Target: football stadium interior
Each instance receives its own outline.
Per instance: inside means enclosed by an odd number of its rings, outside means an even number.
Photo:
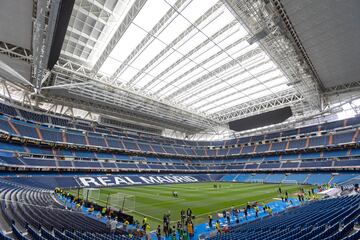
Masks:
[[[356,0],[0,0],[0,240],[219,240],[360,240],[360,14],[360,1]]]

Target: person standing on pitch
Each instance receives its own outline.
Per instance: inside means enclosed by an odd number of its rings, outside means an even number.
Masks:
[[[161,227],[162,226],[158,225],[156,232],[157,239],[160,240],[161,240]]]
[[[186,219],[185,211],[183,208],[181,211],[181,223],[184,227],[185,223],[185,217]]]
[[[192,215],[192,211],[189,207],[187,210],[187,217],[191,219]]]
[[[212,216],[210,213],[208,217],[209,221],[209,227],[211,230],[212,226]]]

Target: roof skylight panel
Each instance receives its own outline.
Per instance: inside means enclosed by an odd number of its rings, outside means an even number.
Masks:
[[[232,99],[230,99],[225,103],[220,103],[222,104],[216,103],[210,107],[206,106],[202,109],[210,114],[220,111],[226,110],[232,107],[251,101],[253,101],[253,99],[252,98],[247,96],[242,96],[241,98],[235,97],[237,96],[232,96]]]
[[[166,45],[160,41],[156,39],[153,39],[149,45],[141,52],[135,60],[131,62],[131,65],[136,68],[140,69],[142,68],[153,58],[162,50],[166,47]]]
[[[203,107],[202,107],[200,111],[203,111],[209,113],[207,114],[211,114],[228,109],[232,107],[252,100],[251,98],[245,96],[241,99],[235,100],[235,99],[230,101],[228,104],[221,104],[215,103],[207,105]]]
[[[158,37],[159,39],[167,44],[169,44],[185,30],[190,26],[190,23],[180,16],[177,16],[163,31],[163,32],[158,35]]]
[[[280,75],[276,76],[275,76],[270,80],[272,81],[266,81],[268,82],[264,83],[265,86],[272,89],[274,87],[276,87],[280,85],[286,85],[287,81],[288,82],[286,78]]]
[[[267,89],[264,89],[260,91],[256,91],[252,93],[251,97],[254,99],[258,99],[263,97],[268,96],[273,94],[272,91],[271,91]]]
[[[143,7],[136,17],[133,22],[134,23],[144,29],[145,31],[150,32],[151,30],[159,21],[166,13],[170,8],[169,4],[162,0],[148,0]]]
[[[179,88],[178,85],[179,82],[184,81],[188,81],[189,78],[194,75],[199,75],[202,71],[202,69],[200,68],[198,68],[196,69],[190,73],[189,74],[189,75],[183,78],[181,78],[177,81],[176,82],[172,81],[169,82],[169,85],[162,89],[158,90],[160,95],[162,94],[164,95],[168,95],[175,91],[175,90]]]
[[[186,39],[184,39],[185,43],[176,50],[179,51],[179,52],[185,55],[186,54],[198,45],[206,40],[207,38],[202,34],[198,31],[195,31],[197,32],[192,34]]]
[[[195,25],[191,25],[185,28],[184,31],[179,31],[180,35],[176,36],[178,34],[174,34],[174,30],[172,33],[173,36],[169,37],[168,36],[167,34],[164,34],[167,30],[169,27],[167,28],[159,35],[159,39],[164,40],[160,38],[163,35],[168,37],[168,40],[171,40],[170,45],[168,46],[159,54],[146,65],[142,71],[146,71],[145,70],[150,68],[151,69],[155,62],[158,62],[159,58],[161,58],[162,57],[164,53],[168,52],[173,46],[180,42],[183,38],[187,36],[189,32],[190,32],[197,27],[196,26],[194,26],[199,24],[203,21],[208,17],[210,16],[212,12],[220,6],[220,5],[221,4],[214,6],[207,10],[205,16],[199,17],[197,20]],[[177,21],[182,18],[180,16],[174,20],[170,25],[174,25],[176,26],[172,26],[173,28],[177,29],[176,24],[179,25]],[[135,81],[133,80],[138,77],[138,75],[136,75],[131,81],[131,82]]]
[[[147,33],[142,29],[133,24],[131,24],[127,30],[117,44],[111,53],[110,56],[120,61],[124,61],[127,57],[132,51],[146,35]]]
[[[245,35],[241,34],[239,31],[231,31],[231,35],[230,33],[224,40],[223,38],[221,42],[220,40],[221,40],[220,38],[216,38],[215,41],[218,46],[223,49],[232,44],[240,40],[240,39],[244,39],[243,40],[241,43],[241,45],[245,45],[247,44],[247,40],[246,42],[245,38],[248,35]]]
[[[220,49],[212,43],[210,44],[209,44],[205,47],[199,51],[198,50],[198,54],[191,56],[189,57],[198,64],[201,64],[201,67],[204,61],[208,60],[214,55],[220,51]]]
[[[169,83],[165,80],[163,81],[161,81],[157,82],[157,84],[151,88],[151,91],[155,93],[156,92],[158,91],[166,85]],[[172,89],[176,90],[177,88],[177,87],[173,85],[169,85],[168,88],[169,89],[171,90]],[[162,97],[160,94],[157,94],[157,96]]]
[[[283,77],[283,75],[280,70],[279,70],[275,68],[268,68],[270,69],[268,70],[273,69],[273,71],[271,71],[265,74],[258,76],[257,77],[258,80],[262,82],[266,82],[270,79],[274,78],[275,77]],[[260,74],[258,73],[257,73],[258,75]],[[286,81],[286,78],[285,79]]]
[[[193,0],[186,9],[183,10],[181,14],[184,17],[193,24],[199,17],[200,16],[204,14],[208,9],[218,3],[218,0],[211,0],[201,1]]]
[[[196,64],[189,59],[184,59],[186,60],[181,61],[178,65],[171,69],[171,71],[170,71],[161,78],[166,79],[167,79],[168,82],[170,82],[174,79],[182,74],[189,69],[195,66]]]
[[[113,74],[118,66],[120,66],[121,62],[111,57],[108,57],[105,61],[103,65],[102,66],[99,71],[100,73],[105,75],[109,77]]]
[[[177,58],[171,56],[167,59],[166,60],[166,64],[160,65],[161,67],[160,71],[156,71],[157,75],[156,76],[162,79],[165,79],[168,83],[172,82],[175,77],[172,75],[180,75],[185,69],[188,63],[190,63],[190,60],[188,59],[183,59],[181,57],[179,58],[177,55]],[[183,61],[178,61],[180,58]]]
[[[254,93],[263,91],[268,88],[263,84],[260,84],[253,79],[249,81],[247,81],[249,82],[235,88],[239,91],[231,93],[230,93],[225,97],[214,96],[212,100],[212,101],[216,100],[217,103],[222,104],[228,103],[229,101],[233,101],[233,99],[239,99],[243,98],[247,96],[251,98],[255,98],[253,96]]]
[[[247,72],[241,67],[240,67],[236,65],[235,66],[229,69],[218,77],[214,77],[207,81],[206,80],[206,85],[199,85],[189,90],[194,94],[188,98],[192,98],[196,96],[198,97],[202,97],[207,96],[203,94],[205,90],[209,89],[213,89],[217,84],[222,83],[227,83],[228,87],[232,87],[232,85],[229,86],[229,83],[233,84],[240,84],[247,80],[251,79],[251,75]],[[252,67],[251,63],[253,62],[251,61],[247,61],[242,65],[248,67]],[[235,79],[237,80],[232,83],[231,79]]]
[[[143,74],[145,75],[141,77],[141,80],[136,83],[136,86],[141,88],[145,86],[148,83],[154,79],[154,77],[152,75],[148,74]],[[151,89],[145,89],[145,91],[151,91]]]
[[[195,109],[199,109],[199,107],[206,105],[210,102],[214,100],[215,99],[225,97],[230,94],[231,94],[238,91],[234,88],[230,88],[225,91],[218,92],[217,96],[215,97],[209,97],[205,99],[201,99],[200,101],[194,100],[193,101],[193,102],[197,102],[192,105],[192,107]],[[207,95],[212,93],[217,90],[216,89],[216,88],[214,89],[210,89],[205,92]],[[219,85],[219,88],[224,87],[224,86]],[[184,102],[185,104],[185,101]]]
[[[112,58],[118,61],[121,64],[112,65],[108,66],[106,65],[113,62],[105,60],[99,71],[109,76],[112,76],[115,72],[116,70],[122,63],[131,52],[132,50],[145,35],[146,34],[143,30],[132,24],[131,24],[128,29],[124,34],[110,54],[108,58]]]
[[[156,67],[150,70],[149,73],[155,76],[159,74],[166,69],[169,65],[169,63],[175,62],[176,61],[182,57],[182,55],[174,50],[170,50],[169,52],[172,52],[160,63],[162,64],[156,64]]]
[[[206,84],[206,85],[210,83],[213,78],[215,81],[219,81],[220,80],[219,77],[223,74],[227,72],[228,71],[222,70],[221,71],[220,67],[229,62],[230,58],[226,57],[217,62],[212,64],[212,65],[207,67],[207,70],[202,71],[201,74],[199,74],[191,79],[191,81],[196,81],[199,79],[204,79],[198,85],[194,87],[199,88],[200,86],[200,84]],[[215,69],[218,72],[214,72]],[[189,89],[190,92],[193,89]],[[230,68],[226,69],[229,70]]]
[[[171,80],[163,76],[161,79],[157,79],[155,83],[151,86],[148,88],[151,88],[152,92],[155,92],[159,90],[161,88],[158,85],[162,82],[164,82],[165,85],[170,83]],[[188,60],[186,60],[182,62],[174,69],[180,71],[183,69],[184,65],[189,65],[189,67],[196,65]],[[164,86],[162,83],[161,86]],[[170,85],[169,87],[171,87]]]
[[[121,78],[121,82],[125,83],[129,82],[132,77],[138,73],[139,73],[139,69],[135,68],[131,66],[128,66],[125,70],[119,77],[120,80]]]

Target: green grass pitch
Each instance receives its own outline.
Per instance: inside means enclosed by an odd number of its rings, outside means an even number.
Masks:
[[[195,224],[206,222],[208,214],[219,212],[223,209],[234,207],[242,207],[248,202],[269,202],[281,196],[278,193],[279,184],[243,183],[222,182],[222,183],[208,182],[204,183],[179,184],[140,186],[116,188],[104,188],[100,189],[100,198],[97,202],[105,206],[109,194],[123,193],[135,196],[135,211],[130,212],[140,223],[144,215],[147,216],[150,221],[151,228],[154,229],[158,224],[162,224],[162,220],[163,214],[170,211],[171,215],[171,221],[174,223],[180,219],[180,213],[181,209],[186,210],[189,206],[196,217]],[[284,193],[286,190],[293,198],[293,193],[298,192],[300,187],[299,185],[283,185],[281,187]],[[172,197],[172,191],[178,192],[178,198]],[[214,188],[213,184],[221,184],[221,188]]]

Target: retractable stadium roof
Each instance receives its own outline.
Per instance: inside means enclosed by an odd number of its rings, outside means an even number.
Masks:
[[[300,118],[308,113],[320,113],[326,109],[328,98],[323,97],[326,89],[320,76],[300,40],[299,36],[291,23],[291,17],[286,14],[286,7],[296,2],[288,0],[282,6],[282,1],[207,0],[75,0],[58,62],[50,73],[45,71],[36,96],[37,101],[41,103],[63,105],[83,109],[100,114],[109,115],[128,121],[142,122],[145,124],[192,133],[225,129],[230,121],[288,106],[292,107],[295,116]],[[49,0],[47,6],[50,13],[54,1]],[[39,17],[39,12],[34,12],[35,17]],[[313,4],[311,0],[306,4]]]

